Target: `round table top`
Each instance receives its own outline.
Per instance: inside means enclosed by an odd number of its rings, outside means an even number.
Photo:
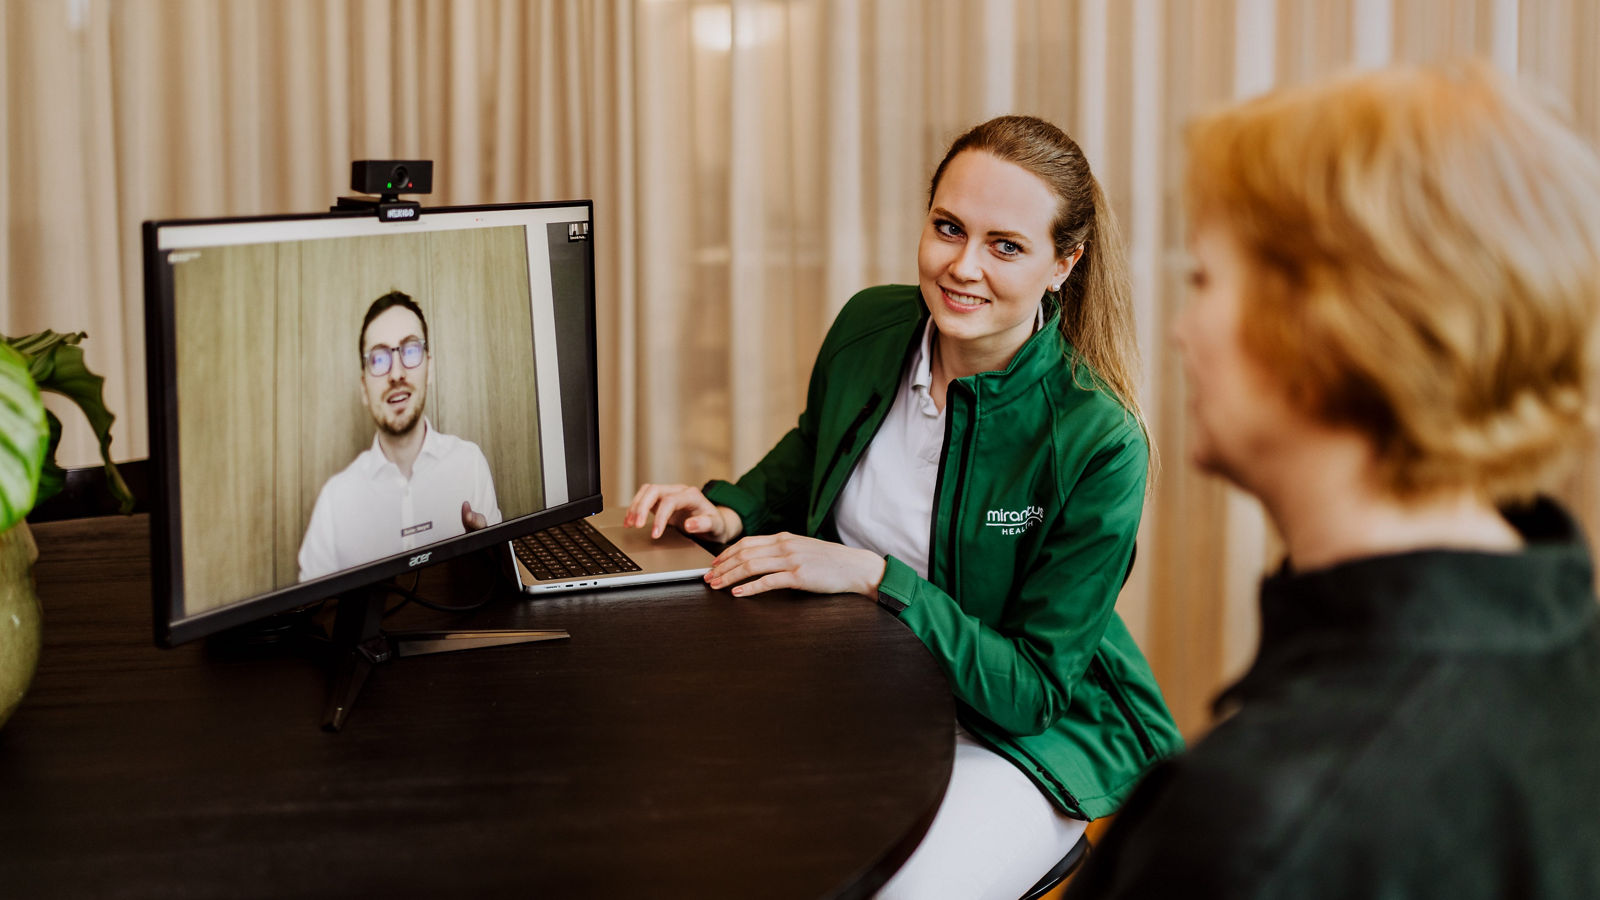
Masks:
[[[160,651],[152,640],[148,522],[142,515],[35,525],[45,642],[33,688],[0,735],[0,881],[18,896],[452,896],[863,897],[882,884],[921,839],[943,794],[953,755],[953,700],[935,661],[905,627],[866,598],[792,593],[742,600],[695,583],[530,599],[501,584],[483,556],[468,557],[425,572],[417,592],[443,603],[460,603],[492,590],[492,602],[466,617],[406,608],[387,627],[567,628],[572,639],[401,659],[376,667],[341,734],[319,730],[329,671],[320,661],[281,650],[241,651],[202,641]]]

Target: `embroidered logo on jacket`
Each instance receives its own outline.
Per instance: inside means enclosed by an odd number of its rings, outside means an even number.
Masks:
[[[985,526],[1001,529],[1000,533],[1006,535],[1020,535],[1041,522],[1043,518],[1043,508],[1038,506],[1029,506],[1021,510],[992,509],[986,512]]]

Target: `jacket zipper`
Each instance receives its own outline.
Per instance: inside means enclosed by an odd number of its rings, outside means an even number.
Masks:
[[[928,547],[928,573],[931,580],[935,571],[939,548],[938,504],[942,494],[947,466],[951,458],[950,449],[954,418],[950,411],[948,387],[945,414],[945,432],[943,442],[945,450],[941,455],[936,478],[934,496],[936,506],[930,519],[930,531]],[[950,537],[951,542],[956,539],[953,516]],[[958,473],[958,498],[960,486],[960,473]],[[954,572],[949,583],[954,586]]]
[[[1091,658],[1090,669],[1096,679],[1111,698],[1125,720],[1133,730],[1148,761],[1156,758],[1156,750],[1143,725],[1142,720],[1134,716],[1124,697],[1097,653]]]
[[[1027,758],[1036,773],[1052,786],[1069,808],[1070,812],[1083,819],[1089,819],[1074,794],[1058,779],[1018,743],[1012,742],[1010,746]],[[966,431],[958,460],[958,468],[953,505],[959,505],[963,499],[965,478],[970,466],[968,457],[975,427],[969,426]],[[958,516],[951,515],[948,538],[949,546],[954,547],[958,537]],[[949,412],[949,406],[947,401],[946,431],[945,444],[948,451],[954,418]],[[930,552],[929,572],[932,573],[937,521],[937,516],[930,537]],[[937,483],[942,484],[945,465],[952,456],[947,451],[942,459]],[[957,583],[959,574],[952,570],[950,581],[952,585]],[[974,420],[976,417],[976,390],[973,394]],[[1147,745],[1147,740],[1140,731],[1141,746]],[[959,554],[954,554],[952,560],[959,559]]]
[[[941,496],[949,453],[941,453],[939,466],[937,471],[934,495],[936,507],[930,519],[930,531],[928,547],[928,573],[931,580],[936,569],[936,562],[939,546],[937,505]],[[952,417],[947,414],[944,441],[944,447],[949,448],[952,427]]]
[[[976,430],[975,424],[969,422],[963,438],[963,443],[958,461],[958,469],[952,508],[958,507],[964,501],[964,487],[967,472],[970,468],[969,453],[973,435]],[[947,546],[955,547],[959,536],[958,531],[959,515],[953,514],[950,517]],[[954,569],[961,557],[953,552],[950,576],[950,582],[953,586],[959,583],[959,573]],[[952,428],[953,417],[948,415],[949,406],[947,402],[947,425],[946,446],[949,446],[949,433]],[[972,420],[976,420],[976,391],[974,391]],[[930,540],[930,557],[932,544]],[[932,569],[930,561],[930,574]]]
[[[818,484],[825,488],[828,484],[832,474],[841,459],[852,452],[858,431],[875,410],[881,399],[881,395],[875,391],[869,398],[845,433],[839,445],[842,449],[833,456]],[[828,502],[831,506],[832,499]]]
[[[1097,653],[1091,660],[1090,667],[1094,677],[1099,681],[1133,731],[1147,760],[1156,758],[1155,748],[1140,720],[1134,716],[1124,697],[1114,684]],[[1054,787],[1073,813],[1083,818],[1087,818],[1079,802],[1069,789],[1018,744],[1012,743],[1012,747],[1028,759],[1037,773]],[[959,504],[962,500],[965,478],[969,466],[967,458],[975,429],[969,427],[963,438],[953,504]],[[937,515],[930,535],[929,566],[930,575],[934,570],[933,562],[937,544]],[[952,458],[947,451],[942,458],[936,484],[935,496],[939,497],[939,488],[943,484],[946,463]],[[951,515],[947,545],[953,547],[958,537],[957,516]],[[954,417],[947,413],[945,443],[948,452]],[[950,579],[951,585],[956,583],[958,575],[952,570]],[[977,399],[974,392],[974,408]]]
[[[1081,818],[1086,820],[1090,817],[1085,813],[1080,803],[1072,792],[1049,771],[1039,763],[1037,759],[1018,743],[1012,742],[1009,746],[1027,759],[1036,773],[1050,784],[1066,803],[1072,813]]]

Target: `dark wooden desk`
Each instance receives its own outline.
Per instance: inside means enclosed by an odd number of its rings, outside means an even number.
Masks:
[[[515,896],[534,897],[801,897],[866,895],[882,883],[920,840],[942,796],[951,763],[953,707],[945,681],[920,643],[889,615],[862,598],[794,595],[746,601],[691,585],[529,601],[509,590],[466,620],[405,610],[401,626],[567,627],[572,640],[404,659],[376,670],[342,734],[319,731],[326,672],[306,658],[223,654],[201,642],[163,652],[151,644],[147,522],[143,516],[43,524],[33,529],[42,554],[36,572],[45,617],[45,647],[32,690],[0,735],[0,895],[98,897]],[[427,572],[420,592],[443,602],[464,602],[492,584],[480,560]]]

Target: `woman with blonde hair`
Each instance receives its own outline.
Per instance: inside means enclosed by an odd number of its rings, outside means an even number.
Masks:
[[[1191,751],[1156,767],[1136,791],[1073,887],[1070,897],[1600,897],[1600,633],[1589,552],[1573,519],[1539,493],[1586,441],[1594,407],[1594,342],[1600,290],[1600,161],[1565,125],[1489,68],[1468,66],[1386,70],[1274,93],[1199,120],[1190,128],[1186,197],[1191,218],[1192,298],[1174,333],[1190,380],[1194,462],[1257,496],[1282,535],[1288,558],[1261,586],[1262,639],[1253,667],[1218,702],[1232,714]]]
[[[1108,205],[1077,144],[1055,126],[1033,117],[1005,116],[980,124],[956,139],[934,174],[917,259],[919,284],[870,287],[847,302],[821,346],[800,422],[751,470],[734,483],[644,485],[629,510],[629,522],[662,531],[669,524],[731,544],[713,563],[707,582],[743,598],[782,588],[873,597],[924,643],[950,680],[958,717],[952,776],[927,835],[880,897],[1016,899],[1067,854],[1089,820],[1113,811],[1150,763],[1178,749],[1179,737],[1146,663],[1113,608],[1130,566],[1144,499],[1149,451],[1133,390],[1137,366],[1125,254]]]

